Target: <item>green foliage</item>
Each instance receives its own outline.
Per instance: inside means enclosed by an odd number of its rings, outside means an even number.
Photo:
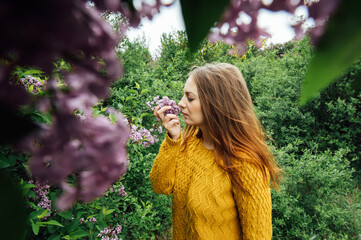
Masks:
[[[272,191],[273,207],[273,221],[274,235],[275,239],[357,239],[360,232],[361,212],[361,194],[352,176],[353,170],[349,167],[349,162],[346,158],[347,150],[340,149],[332,155],[332,151],[318,152],[314,153],[307,149],[303,150],[303,155],[295,154],[297,147],[291,143],[289,145],[274,152],[278,161],[286,172],[286,179],[282,184],[281,192]]]

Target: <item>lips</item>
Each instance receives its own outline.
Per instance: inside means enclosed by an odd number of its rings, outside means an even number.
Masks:
[[[183,116],[188,116],[188,114],[186,114],[183,112],[182,111]]]

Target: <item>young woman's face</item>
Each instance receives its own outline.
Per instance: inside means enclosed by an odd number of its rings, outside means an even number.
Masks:
[[[196,84],[192,78],[191,76],[187,81],[184,88],[184,94],[181,100],[178,105],[182,108],[182,113],[184,117],[185,121],[186,124],[191,125],[197,126],[199,127],[203,125],[204,120],[203,115],[201,109],[201,104],[199,98]]]

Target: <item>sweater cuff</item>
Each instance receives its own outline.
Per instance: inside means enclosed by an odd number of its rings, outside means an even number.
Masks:
[[[173,146],[180,145],[182,138],[182,132],[179,138],[175,141],[172,139],[170,137],[167,131],[166,136],[166,143],[171,145]]]

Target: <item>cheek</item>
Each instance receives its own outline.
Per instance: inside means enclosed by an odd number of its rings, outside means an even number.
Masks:
[[[203,118],[203,116],[202,111],[200,106],[196,106],[194,109],[194,113],[196,113],[196,116],[198,120],[202,120]]]

